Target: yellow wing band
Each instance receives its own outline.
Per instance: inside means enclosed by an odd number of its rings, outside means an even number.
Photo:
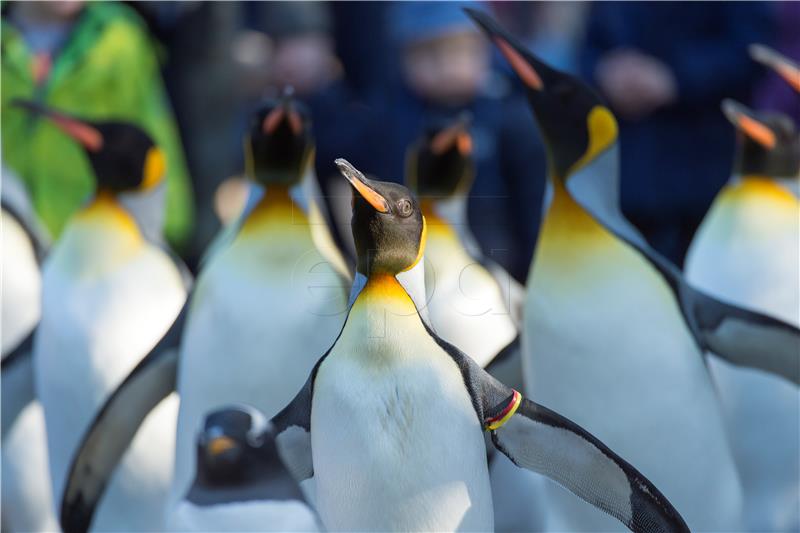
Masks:
[[[511,400],[501,413],[494,417],[486,421],[486,429],[492,431],[500,428],[516,413],[521,403],[522,395],[517,391],[512,389],[513,391],[513,395]]]

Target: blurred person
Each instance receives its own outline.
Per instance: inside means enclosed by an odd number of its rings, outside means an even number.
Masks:
[[[64,2],[12,2],[4,5],[2,11],[2,148],[7,165],[18,173],[28,190],[38,214],[54,238],[58,237],[70,217],[84,202],[93,190],[92,174],[87,159],[76,144],[54,126],[8,105],[16,98],[30,98],[87,119],[130,120],[149,132],[166,153],[167,169],[164,233],[168,240],[180,249],[192,230],[193,202],[180,143],[159,74],[155,48],[139,18],[125,5],[108,2]]]
[[[588,22],[583,62],[584,74],[596,84],[620,120],[622,206],[626,214],[641,230],[653,246],[680,266],[693,234],[718,190],[727,180],[734,149],[734,135],[719,109],[719,102],[727,96],[747,101],[760,69],[748,58],[747,47],[751,42],[768,42],[772,28],[769,5],[759,3],[672,3],[609,2],[592,4]]]
[[[402,80],[387,91],[381,106],[381,119],[376,121],[374,137],[380,139],[382,145],[361,165],[382,179],[398,180],[402,177],[406,149],[431,119],[452,119],[463,110],[469,110],[474,117],[470,131],[474,139],[476,177],[468,203],[468,218],[470,226],[485,255],[498,262],[520,281],[526,277],[538,230],[544,184],[544,150],[530,126],[530,116],[523,100],[512,93],[509,82],[499,77],[491,70],[488,43],[478,34],[457,3],[415,2],[397,2],[390,9],[389,26],[401,54]]]

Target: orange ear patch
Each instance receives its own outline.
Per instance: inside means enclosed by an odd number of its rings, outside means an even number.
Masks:
[[[500,37],[493,37],[496,44],[513,69],[525,84],[528,87],[535,90],[543,90],[543,83],[540,77],[532,66],[521,55],[517,50],[506,41]]]

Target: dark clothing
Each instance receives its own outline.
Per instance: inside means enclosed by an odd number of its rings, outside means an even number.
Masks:
[[[681,266],[692,236],[717,192],[730,176],[734,146],[734,131],[719,109],[721,100],[728,96],[747,103],[753,84],[762,70],[749,58],[747,48],[750,43],[769,43],[772,30],[771,7],[763,3],[703,2],[671,3],[610,2],[592,4],[582,62],[585,77],[593,81],[596,65],[605,54],[619,48],[631,48],[658,58],[669,66],[676,78],[678,89],[678,101],[637,122],[620,120],[622,206],[625,213],[642,231],[654,247]]]

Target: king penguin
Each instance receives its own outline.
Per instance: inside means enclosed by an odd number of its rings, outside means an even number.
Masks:
[[[264,103],[254,114],[245,141],[246,172],[257,187],[266,189],[235,225],[229,242],[211,254],[198,277],[181,343],[177,387],[181,400],[177,431],[176,472],[170,499],[173,504],[185,494],[194,475],[194,433],[208,411],[234,402],[251,405],[270,418],[296,394],[319,356],[335,338],[344,317],[349,275],[329,236],[321,240],[318,235],[327,231],[314,175],[314,146],[309,115],[304,106],[287,94],[282,98]]]
[[[55,530],[58,526],[53,509],[47,453],[44,416],[41,404],[35,397],[31,351],[33,335],[41,313],[41,275],[40,266],[49,245],[49,240],[34,211],[23,185],[10,169],[3,167],[2,180],[0,222],[2,229],[2,316],[0,323],[2,338],[1,392],[2,420],[2,530],[13,532],[42,532]]]
[[[437,334],[474,358],[477,363],[502,382],[521,390],[523,386],[518,328],[521,317],[519,312],[524,296],[524,288],[500,266],[483,255],[469,229],[467,217],[467,197],[474,178],[473,141],[469,131],[470,115],[463,114],[454,120],[432,122],[409,149],[406,160],[406,184],[420,199],[420,207],[427,223],[427,242],[425,250],[425,274],[426,304],[432,327]],[[490,473],[494,505],[496,531],[540,531],[545,509],[539,505],[542,477],[515,467],[504,455],[495,453],[490,459]],[[535,495],[528,500],[516,496],[521,493]]]
[[[718,298],[740,305],[747,305],[800,327],[800,199],[800,137],[790,117],[774,113],[754,112],[732,101],[724,101],[722,110],[737,129],[738,143],[733,176],[719,193],[698,231],[687,254],[686,273],[688,281]],[[722,402],[723,411],[732,436],[732,445],[745,492],[745,517],[750,531],[797,531],[800,527],[800,390],[792,384],[760,371],[734,367],[713,358],[710,365]]]
[[[672,532],[686,530],[681,518],[657,490],[635,470],[585,431],[558,415],[523,398],[521,394],[495,380],[465,354],[436,335],[418,310],[425,296],[423,259],[426,239],[426,223],[417,200],[401,185],[369,179],[342,158],[336,162],[353,189],[352,230],[357,253],[357,268],[346,321],[333,345],[315,366],[305,386],[274,421],[279,452],[298,481],[314,477],[317,510],[325,527],[331,530],[492,531],[493,515],[483,431],[490,430],[495,446],[518,465],[548,475],[637,531],[651,523]]]
[[[583,83],[542,63],[485,14],[469,10],[521,79],[548,150],[550,198],[528,279],[523,336],[523,364],[527,392],[552,408],[560,410],[616,448],[659,485],[681,511],[692,529],[709,531],[742,530],[742,490],[718,402],[703,356],[711,351],[734,362],[766,367],[797,383],[800,376],[796,349],[800,330],[774,319],[720,302],[688,286],[678,269],[652,250],[618,209],[617,122],[598,96]],[[547,491],[549,527],[555,530],[609,530],[615,527],[594,510],[552,486]]]
[[[187,493],[169,517],[166,527],[167,531],[221,532],[264,531],[287,532],[291,531],[304,532],[318,531],[319,527],[315,513],[308,505],[300,488],[287,472],[282,476],[269,475],[286,469],[278,457],[274,439],[267,435],[274,429],[263,415],[251,407],[242,405],[222,408],[207,414],[201,430],[197,436],[195,477]]]
[[[486,367],[492,359],[517,337],[516,324],[512,316],[511,293],[518,294],[522,289],[507,273],[497,280],[482,263],[486,262],[469,230],[466,215],[466,200],[475,172],[472,156],[472,138],[469,132],[469,118],[464,115],[449,124],[432,124],[409,149],[406,164],[406,185],[420,197],[420,205],[427,222],[427,236],[425,274],[426,299],[431,325],[441,337],[470,354],[480,366]],[[500,267],[491,263],[495,271],[501,271]]]
[[[147,224],[138,221],[122,202],[155,190],[164,177],[165,156],[145,132],[130,123],[84,121],[27,101],[18,104],[48,121],[38,127],[54,125],[82,145],[96,181],[96,195],[72,218],[43,265],[41,320],[34,339],[33,363],[36,394],[44,407],[53,498],[59,503],[72,455],[101,404],[167,331],[185,302],[187,290],[181,268],[164,248],[145,239],[140,229]],[[117,471],[98,513],[97,530],[153,530],[162,527],[164,502],[172,472],[174,427],[177,413],[177,396],[166,399],[146,420]]]

